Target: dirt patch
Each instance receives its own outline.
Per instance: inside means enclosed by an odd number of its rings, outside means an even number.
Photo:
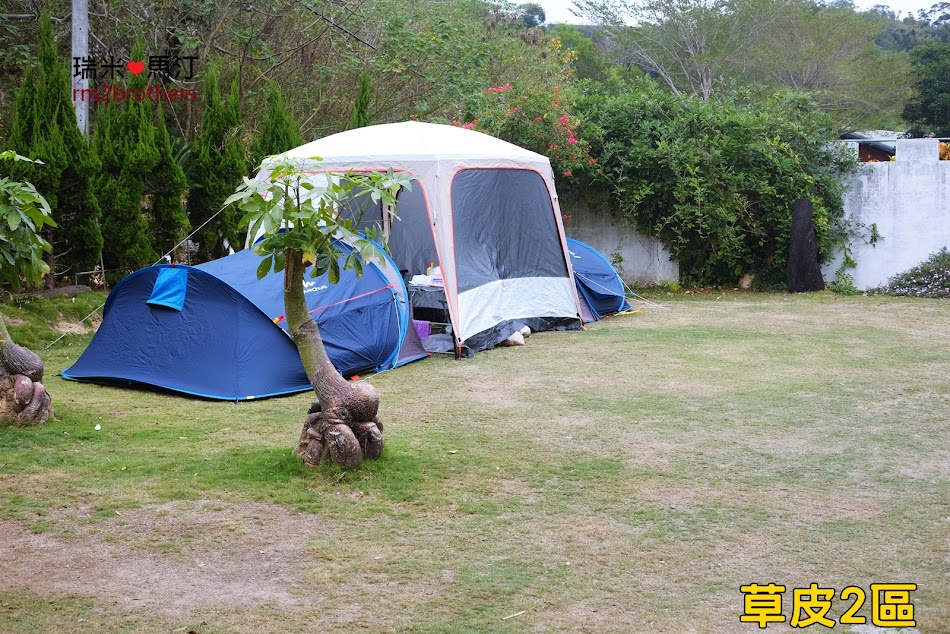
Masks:
[[[106,521],[91,523],[80,518],[56,521],[56,528],[75,535],[66,539],[49,533],[31,534],[15,521],[0,521],[0,591],[27,588],[38,594],[86,595],[127,608],[143,608],[177,617],[198,610],[269,605],[283,609],[309,606],[313,600],[300,589],[301,569],[311,535],[326,530],[326,521],[316,516],[295,514],[276,506],[205,501],[173,503],[125,511]]]
[[[80,335],[95,331],[96,328],[91,319],[81,323],[69,322],[61,319],[56,325],[56,329],[63,334],[67,334]]]
[[[85,292],[89,292],[93,289],[86,285],[71,285],[62,287],[34,292],[29,294],[47,298],[63,296],[70,296]]]

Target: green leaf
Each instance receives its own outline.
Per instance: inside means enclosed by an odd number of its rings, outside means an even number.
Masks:
[[[246,193],[244,191],[240,191],[228,197],[224,202],[223,206],[228,206],[235,202],[239,201],[239,200],[243,201],[246,197]]]
[[[263,224],[265,233],[270,234],[276,233],[282,223],[282,218],[281,209],[276,208],[267,213],[263,218]]]
[[[248,234],[252,241],[256,239],[260,231],[263,221],[263,217],[258,217],[253,223],[249,229]]]
[[[22,220],[20,214],[13,210],[12,210],[7,213],[7,221],[10,231],[15,231],[20,225]]]
[[[260,264],[257,269],[257,275],[258,279],[262,279],[270,272],[274,257],[275,256],[271,255],[264,258]]]

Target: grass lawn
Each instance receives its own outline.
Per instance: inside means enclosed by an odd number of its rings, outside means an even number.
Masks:
[[[868,626],[836,625],[835,632],[870,632],[872,583],[916,583],[910,595],[919,633],[950,633],[950,301],[735,293],[662,297],[669,310],[652,309],[594,324],[584,333],[538,333],[523,347],[489,351],[462,362],[439,356],[370,379],[383,393],[386,452],[353,473],[329,467],[306,471],[290,456],[310,395],[235,404],[62,381],[56,374],[80,354],[91,335],[72,335],[43,353],[57,418],[40,428],[0,430],[0,632],[558,632],[723,633],[760,631],[757,623],[741,623],[745,584],[784,584],[783,623],[770,624],[766,631],[789,632],[794,590],[814,584],[836,590],[828,617],[837,621],[854,600],[839,597],[848,585],[865,590]],[[53,338],[37,322],[76,321],[97,297],[1,310],[15,321],[12,336],[36,347]]]

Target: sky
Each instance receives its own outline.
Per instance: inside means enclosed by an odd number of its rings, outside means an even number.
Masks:
[[[897,11],[904,17],[908,11],[916,15],[920,9],[928,9],[941,0],[854,0],[854,4],[858,9],[865,10],[879,4],[888,5],[892,10]],[[579,19],[574,16],[570,10],[574,5],[572,0],[530,0],[538,3],[544,8],[547,22],[552,23],[564,22],[569,23],[580,23]],[[523,0],[516,0],[516,4],[520,4]]]

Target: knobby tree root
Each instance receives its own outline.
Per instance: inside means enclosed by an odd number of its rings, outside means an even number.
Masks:
[[[378,395],[373,387],[365,383],[343,383],[337,391],[330,407],[324,409],[318,401],[313,404],[305,421],[298,445],[294,452],[306,466],[315,467],[327,460],[346,468],[357,468],[364,459],[378,459],[383,451],[383,425],[378,416]]]
[[[35,353],[8,340],[0,345],[0,422],[20,426],[41,425],[53,415],[52,400],[42,381],[44,371],[42,362]]]

